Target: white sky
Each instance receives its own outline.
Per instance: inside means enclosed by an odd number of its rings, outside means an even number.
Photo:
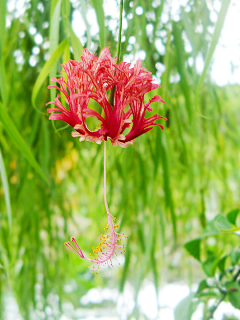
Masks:
[[[220,39],[219,43],[214,54],[212,68],[212,77],[218,85],[222,86],[228,83],[236,83],[240,84],[240,20],[240,0],[232,0],[226,18],[225,22]],[[232,73],[232,65],[236,68]]]

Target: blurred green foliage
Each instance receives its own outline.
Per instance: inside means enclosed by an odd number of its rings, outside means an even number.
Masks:
[[[56,95],[53,89],[50,94],[47,88],[52,76],[59,76],[62,63],[72,58],[79,61],[83,46],[91,48],[98,54],[103,46],[110,46],[111,53],[116,55],[117,41],[117,29],[110,28],[111,16],[104,16],[102,1],[32,0],[23,2],[23,10],[6,1],[0,3],[0,128],[1,140],[0,169],[1,177],[0,198],[0,302],[0,319],[3,319],[5,296],[10,293],[15,297],[24,320],[31,319],[32,310],[44,310],[49,304],[49,297],[56,297],[59,313],[53,316],[59,320],[63,301],[71,301],[76,308],[80,299],[90,288],[101,287],[118,288],[121,293],[126,283],[131,283],[135,290],[135,303],[134,314],[140,318],[137,299],[143,280],[147,278],[154,282],[157,293],[160,284],[173,279],[184,279],[190,283],[198,280],[202,272],[184,250],[183,245],[202,233],[213,216],[239,207],[239,107],[240,91],[238,85],[229,85],[220,88],[212,83],[207,71],[222,28],[229,1],[223,1],[223,10],[219,12],[214,34],[208,30],[216,25],[210,20],[210,10],[205,0],[188,1],[188,11],[181,5],[178,20],[171,17],[168,1],[124,1],[124,14],[127,26],[123,32],[121,59],[127,54],[136,54],[142,49],[146,55],[142,65],[158,76],[157,62],[166,67],[161,77],[161,88],[158,92],[166,102],[165,106],[155,103],[153,109],[168,118],[163,132],[155,128],[126,149],[107,146],[108,198],[111,213],[120,220],[120,230],[129,236],[124,265],[110,270],[102,270],[98,276],[90,274],[84,262],[65,250],[63,243],[74,235],[82,246],[84,252],[90,252],[105,226],[106,218],[103,200],[103,146],[71,138],[71,128],[65,128],[63,123],[50,123],[45,104]],[[219,234],[216,248],[217,252],[229,254],[237,244],[238,238],[232,235]],[[73,12],[80,11],[86,26],[85,42],[77,37],[71,26]],[[90,9],[95,10],[100,34],[91,34],[91,21],[86,17]],[[204,57],[205,67],[203,77],[196,72],[196,58],[200,53]],[[186,36],[193,49],[188,53],[184,40]],[[194,250],[195,258],[200,258],[198,244]],[[137,15],[135,9],[140,6],[144,14]],[[195,28],[202,25],[202,32],[195,33]],[[65,287],[73,282],[70,292]],[[170,81],[177,74],[180,80]],[[162,44],[163,50],[158,49],[158,42]],[[181,255],[176,262],[176,252]],[[188,62],[192,56],[193,64]]]

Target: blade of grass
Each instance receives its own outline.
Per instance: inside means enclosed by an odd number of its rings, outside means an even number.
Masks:
[[[125,258],[123,270],[122,275],[120,282],[120,287],[119,292],[122,293],[124,288],[125,283],[127,278],[127,273],[129,268],[130,260],[130,255],[129,242],[130,240],[128,239],[126,246],[126,252],[124,258]]]
[[[159,148],[160,146],[162,163],[163,174],[163,178],[164,188],[165,198],[166,208],[169,208],[172,222],[174,241],[176,244],[177,236],[177,228],[175,210],[174,205],[170,180],[169,162],[166,145],[166,137],[161,135],[159,135],[160,137],[159,141],[160,143]]]
[[[7,84],[6,77],[5,66],[3,57],[3,53],[5,41],[5,28],[6,8],[6,2],[7,1],[3,0],[0,3],[0,36],[1,34],[0,41],[0,88],[1,96],[4,106],[8,105],[7,104],[7,91],[6,82]]]
[[[153,243],[151,253],[151,264],[153,275],[153,277],[155,289],[157,301],[157,305],[159,309],[158,289],[159,291],[159,275],[158,271],[157,262],[155,258],[155,253],[157,241],[157,230],[156,226],[157,226],[156,216],[154,214],[154,223],[155,221],[153,228],[154,226],[154,230]]]
[[[182,37],[182,30],[181,30],[176,22],[173,22],[173,33],[174,37],[175,53],[175,59],[177,68],[179,73],[181,77],[180,85],[182,89],[185,99],[186,108],[188,113],[189,120],[191,123],[192,119],[192,104],[191,100],[190,87],[188,82],[187,71],[185,65],[186,60],[185,53],[184,43]]]
[[[81,14],[85,24],[87,33],[87,48],[89,51],[91,43],[92,40],[90,30],[90,26],[86,17],[87,16],[87,12],[85,0],[80,0],[81,6]]]
[[[4,106],[6,107],[7,105],[8,96],[7,91],[7,85],[6,76],[5,65],[3,57],[0,56],[0,89],[2,101]]]
[[[156,8],[155,9],[156,19],[154,23],[154,30],[155,32],[153,34],[153,43],[155,43],[156,35],[156,30],[158,30],[159,23],[160,25],[161,23],[161,19],[163,8],[165,1],[166,0],[162,0],[160,5]]]
[[[71,15],[70,14],[70,1],[68,0],[63,0],[62,3],[62,16],[64,28],[65,33],[66,37],[70,38],[70,27],[69,20]]]
[[[47,119],[43,119],[42,122],[42,127],[41,148],[41,154],[40,161],[39,159],[42,168],[46,176],[49,177],[50,165],[50,160],[51,156],[50,155],[50,151],[51,147],[49,130],[48,125],[48,121]]]
[[[6,205],[8,221],[9,229],[9,230],[11,234],[12,222],[12,217],[11,204],[9,188],[7,175],[6,172],[3,158],[2,153],[0,148],[0,172],[2,183],[4,194],[5,201]]]
[[[0,104],[0,118],[3,125],[6,131],[6,132],[12,140],[16,147],[18,148],[29,163],[37,172],[47,183],[49,183],[41,168],[33,155],[31,151],[22,137],[17,128],[9,116],[2,104],[1,102]]]
[[[0,3],[0,35],[1,33],[0,42],[0,59],[3,55],[3,51],[5,40],[5,27],[6,9],[6,0],[1,0]]]
[[[50,29],[49,36],[50,46],[49,51],[50,55],[54,52],[58,45],[59,35],[60,16],[61,4],[61,0],[52,0],[51,3],[51,10]]]
[[[105,19],[103,7],[103,1],[101,0],[92,0],[92,2],[95,12],[96,12],[97,20],[99,27],[99,34],[101,49],[104,48],[104,44],[105,30],[105,25],[104,23]]]
[[[59,38],[59,36],[60,18],[61,6],[61,0],[52,0],[51,5],[51,13],[50,24],[49,39],[50,43],[49,52],[51,56],[58,46]],[[49,71],[50,80],[51,82],[51,78],[56,75],[57,66],[54,64],[50,72]],[[52,101],[56,95],[56,89],[52,89],[50,93],[51,99]]]
[[[32,103],[35,108],[36,108],[36,101],[37,95],[43,83],[47,77],[50,71],[53,70],[54,67],[59,59],[62,55],[67,45],[69,44],[68,39],[66,39],[62,41],[53,53],[50,59],[46,62],[39,75],[34,85],[32,92]]]
[[[71,27],[70,31],[71,41],[71,43],[73,51],[74,59],[79,62],[80,62],[80,58],[82,55],[83,48],[81,43],[77,36],[76,36],[74,32]]]
[[[224,23],[228,9],[231,0],[223,0],[222,5],[218,18],[213,35],[207,54],[205,59],[205,63],[203,71],[198,83],[195,99],[195,108],[197,105],[197,99],[202,85],[204,80],[210,64],[218,42]]]

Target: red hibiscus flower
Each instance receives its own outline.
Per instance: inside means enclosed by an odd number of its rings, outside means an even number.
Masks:
[[[90,141],[100,143],[108,138],[111,140],[112,145],[125,147],[134,142],[135,138],[152,129],[154,125],[158,125],[163,131],[163,126],[154,122],[161,118],[166,119],[157,114],[146,119],[146,111],[152,111],[150,104],[153,102],[164,102],[159,95],[154,96],[148,103],[144,103],[144,95],[160,86],[153,84],[151,73],[144,68],[141,68],[141,60],[137,61],[133,68],[129,63],[123,62],[116,64],[116,58],[112,58],[109,52],[109,48],[104,48],[97,58],[86,49],[83,50],[82,61],[78,62],[71,60],[63,65],[64,71],[67,76],[67,81],[65,81],[63,75],[60,79],[52,78],[52,82],[56,82],[60,85],[51,85],[47,88],[56,88],[65,95],[65,99],[68,109],[65,108],[59,100],[60,94],[55,98],[55,102],[52,101],[46,104],[53,104],[57,107],[47,109],[50,114],[49,120],[61,120],[67,123],[74,128],[72,135],[74,137],[80,137],[80,141]],[[86,117],[96,117],[100,122],[99,128],[94,131],[90,131],[86,123]],[[101,114],[94,110],[88,107],[90,98],[94,100],[102,107],[103,111]],[[110,103],[109,98],[110,94],[114,89],[113,107]],[[129,128],[128,133],[124,135],[124,130]]]

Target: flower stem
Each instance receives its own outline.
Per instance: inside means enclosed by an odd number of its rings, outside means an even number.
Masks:
[[[110,215],[110,214],[107,202],[106,191],[106,142],[104,139],[104,199],[106,210],[108,215]]]
[[[122,29],[122,23],[123,5],[123,0],[120,0],[120,9],[119,26],[118,42],[117,53],[117,59],[116,64],[118,64],[120,60],[121,51],[121,47]],[[109,102],[113,110],[114,106],[114,101],[115,89],[115,85],[112,90],[109,98]]]

